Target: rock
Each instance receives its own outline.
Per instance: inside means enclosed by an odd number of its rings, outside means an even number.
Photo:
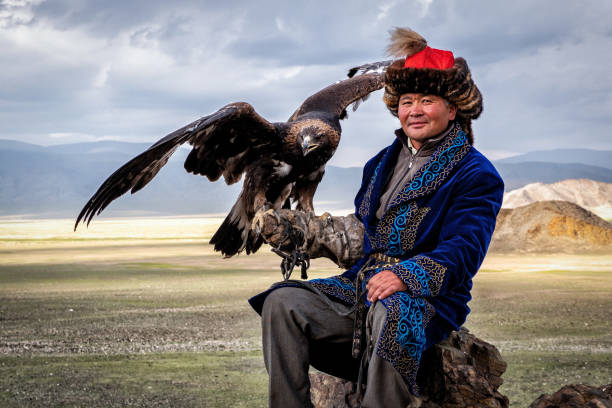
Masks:
[[[408,406],[412,408],[460,408],[469,407],[504,408],[508,407],[508,398],[496,391],[503,381],[501,376],[507,367],[497,348],[471,334],[463,327],[460,331],[452,333],[449,338],[433,347],[423,355],[418,382],[421,389],[421,396]],[[312,373],[311,378],[311,395],[314,407],[357,408],[356,384],[321,373]]]
[[[573,384],[564,386],[556,392],[552,394],[543,394],[532,403],[528,408],[576,408],[580,407],[597,408],[612,408],[612,384],[600,387],[596,387],[583,384]]]
[[[470,334],[466,329],[462,328],[459,332],[453,332],[449,338],[433,347],[424,354],[419,375],[423,403],[422,407],[482,407],[501,408],[508,407],[508,398],[496,391],[503,382],[501,377],[507,366],[497,349],[492,345]]]
[[[356,383],[345,380],[329,375],[318,372],[316,373],[310,373],[311,389],[311,400],[315,408],[343,408],[348,407],[352,408],[358,406],[356,387]]]

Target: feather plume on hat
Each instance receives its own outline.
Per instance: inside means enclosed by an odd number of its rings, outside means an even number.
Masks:
[[[387,55],[399,58],[405,58],[413,55],[423,50],[427,47],[427,41],[420,35],[411,29],[407,28],[396,27],[394,30],[390,30],[391,42],[387,48]]]

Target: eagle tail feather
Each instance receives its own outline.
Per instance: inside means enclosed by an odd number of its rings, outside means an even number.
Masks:
[[[240,252],[245,248],[250,230],[250,222],[242,204],[242,197],[240,197],[221,225],[210,240],[210,244],[214,245],[214,251],[220,251],[225,257],[230,257]]]
[[[245,249],[247,254],[248,255],[252,253],[254,253],[263,245],[264,241],[260,234],[255,234],[252,230],[249,232],[249,236],[247,240]]]
[[[243,233],[238,224],[232,221],[231,220],[229,215],[217,230],[211,239],[209,244],[214,245],[214,251],[220,251],[225,257],[230,257],[236,254],[242,250],[244,246],[242,237]]]

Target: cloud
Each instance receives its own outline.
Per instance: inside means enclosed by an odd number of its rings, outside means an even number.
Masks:
[[[546,148],[573,147],[579,139],[583,147],[612,149],[609,139],[612,84],[607,68],[612,62],[609,52],[612,34],[607,16],[612,15],[612,3],[605,0],[563,4],[548,0],[537,2],[522,0],[503,3],[472,0],[395,0],[382,3],[361,0],[336,2],[316,1],[300,4],[263,0],[255,3],[238,0],[218,2],[143,0],[98,2],[90,0],[0,0],[0,83],[0,137],[46,144],[67,140],[49,135],[70,134],[72,138],[114,138],[122,140],[151,142],[167,133],[230,102],[241,100],[251,103],[260,114],[272,121],[285,120],[307,96],[343,77],[352,65],[383,59],[390,27],[410,26],[425,36],[432,47],[450,49],[467,59],[474,78],[485,97],[485,112],[474,125],[478,147],[495,155]],[[396,121],[384,108],[379,91],[344,123],[343,141],[333,161],[346,165],[358,165],[391,141]]]
[[[381,4],[378,8],[379,12],[376,17],[377,20],[382,20],[388,17],[390,11],[397,5],[397,1],[392,1],[390,2]]]
[[[105,138],[100,138],[89,134],[70,132],[62,132],[60,133],[51,133],[48,135],[50,139],[54,139],[60,141],[62,143],[66,143],[88,141],[97,141]]]
[[[26,24],[30,23],[34,19],[33,7],[42,3],[45,0],[0,0],[0,27],[3,28]]]

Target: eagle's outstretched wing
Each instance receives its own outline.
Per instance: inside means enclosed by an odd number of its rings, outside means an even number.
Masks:
[[[257,114],[250,104],[242,102],[230,104],[207,116],[201,118],[173,132],[161,139],[144,152],[137,156],[113,173],[90,199],[81,211],[75,222],[75,231],[80,221],[88,225],[94,216],[99,214],[114,200],[129,191],[135,193],[151,181],[181,144],[186,142],[194,146],[185,163],[185,169],[189,172],[206,176],[212,181],[217,180],[222,174],[229,185],[239,180],[247,165],[260,157],[262,151],[279,142],[274,125]]]
[[[357,76],[352,78],[341,81],[327,87],[307,98],[291,117],[288,121],[292,121],[300,116],[310,112],[327,112],[340,118],[343,117],[346,108],[351,104],[366,98],[371,93],[383,87],[383,75],[376,73],[371,73]]]
[[[348,77],[351,78],[355,76],[358,72],[361,75],[372,74],[376,73],[377,74],[384,74],[389,66],[395,61],[393,60],[385,60],[387,61],[382,61],[371,63],[369,63],[354,67],[350,69],[347,74]]]

